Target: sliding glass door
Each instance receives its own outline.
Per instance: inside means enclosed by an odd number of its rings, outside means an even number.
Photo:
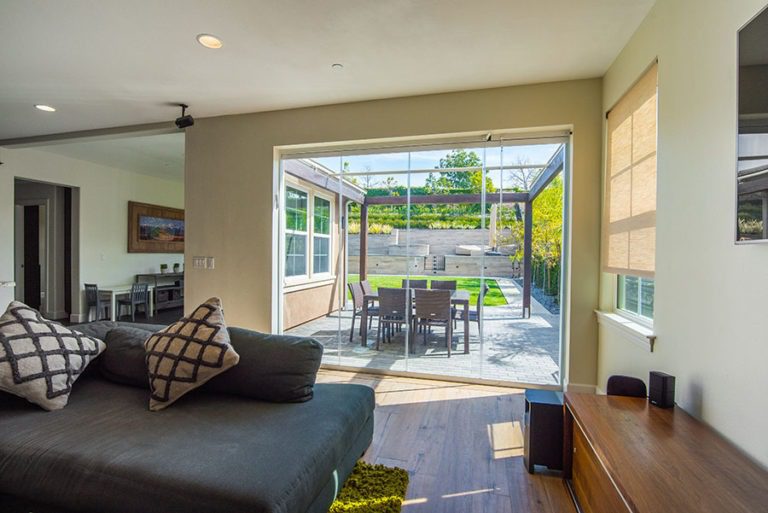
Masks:
[[[386,372],[549,385],[560,385],[560,309],[567,139],[562,136],[534,139],[493,136],[457,142],[357,149],[344,152],[320,151],[285,157],[280,164],[285,185],[281,210],[282,248],[282,288],[281,317],[283,332],[315,337],[325,345],[324,364]]]

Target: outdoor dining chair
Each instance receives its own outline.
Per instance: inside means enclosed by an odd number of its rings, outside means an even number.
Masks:
[[[486,284],[484,284],[482,290],[478,296],[475,309],[468,312],[469,322],[477,322],[478,326],[478,330],[481,330],[481,324],[483,321],[482,317],[483,317],[482,313],[484,300],[485,295],[489,292],[489,286]],[[456,310],[454,313],[454,320],[459,319],[461,312]]]
[[[432,280],[430,284],[430,289],[450,290],[452,291],[457,290],[457,280]]]
[[[362,316],[364,303],[364,288],[362,283],[348,283],[348,286],[353,303],[353,314],[349,340],[352,342],[355,329],[355,320],[357,316]],[[369,305],[367,310],[368,318],[368,328],[372,327],[372,321],[374,316],[378,316],[379,312],[379,308]]]
[[[422,289],[427,289],[427,279],[422,279],[410,280],[404,279],[403,278],[401,288]]]
[[[130,307],[131,322],[135,322],[135,316],[137,307],[142,306],[146,317],[148,318],[150,314],[149,309],[149,292],[147,283],[134,283],[131,287],[130,293],[125,297],[118,299],[118,317],[123,307]]]
[[[378,290],[379,298],[379,318],[376,343],[376,349],[379,350],[380,339],[386,336],[386,341],[390,343],[393,329],[400,328],[407,323],[411,310],[409,298],[410,294],[409,289],[403,288],[384,288],[380,287]],[[384,331],[383,337],[382,330]]]
[[[427,341],[427,328],[435,326],[441,326],[445,328],[445,341],[449,358],[451,354],[452,335],[453,331],[451,300],[451,290],[439,290],[415,289],[415,322],[422,328],[424,345]]]

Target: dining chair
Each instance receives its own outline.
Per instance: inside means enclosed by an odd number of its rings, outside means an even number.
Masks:
[[[140,306],[144,308],[145,317],[149,318],[149,292],[147,283],[134,283],[131,287],[130,293],[125,297],[118,299],[118,318],[123,306],[124,307],[130,307],[131,322],[135,322],[135,318],[136,308]]]
[[[457,280],[432,280],[430,283],[430,289],[449,290],[453,291],[457,289]]]
[[[412,280],[403,279],[401,287],[406,288],[408,287],[412,289],[427,289],[427,279],[420,279]]]
[[[647,391],[645,383],[641,379],[633,377],[620,375],[613,375],[608,378],[606,394],[609,395],[636,397],[644,398],[647,397]]]
[[[88,322],[90,322],[91,309],[95,309],[94,321],[98,321],[104,318],[109,319],[110,316],[109,311],[111,302],[111,298],[98,290],[98,286],[95,284],[89,284],[84,284],[85,290],[87,314]],[[100,316],[103,312],[104,317]]]
[[[348,283],[348,287],[353,303],[353,314],[349,340],[352,342],[355,329],[355,320],[357,316],[362,316],[364,303],[364,288],[361,283]],[[379,315],[379,309],[369,304],[367,309],[368,319],[368,328],[371,328],[373,317]],[[361,320],[361,333],[362,331],[362,318]]]
[[[377,332],[376,349],[379,350],[380,339],[382,338],[382,329],[388,342],[391,341],[391,337],[393,328],[399,328],[408,323],[411,308],[409,302],[410,290],[405,288],[385,288],[381,287],[378,289],[379,299],[379,319]]]
[[[451,290],[441,289],[434,290],[426,289],[416,289],[414,292],[415,311],[414,316],[417,324],[422,328],[424,345],[427,341],[427,329],[434,326],[441,326],[445,328],[445,340],[449,358],[451,355],[451,351],[453,328],[451,302]]]
[[[477,322],[479,332],[481,329],[481,324],[483,321],[483,314],[482,314],[485,295],[489,292],[489,286],[485,283],[480,293],[477,298],[476,304],[476,308],[473,310],[470,309],[468,313],[469,322]],[[457,320],[461,318],[461,311],[457,309],[454,313],[454,319]]]

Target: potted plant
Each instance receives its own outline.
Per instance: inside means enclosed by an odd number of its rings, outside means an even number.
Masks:
[[[173,272],[175,273],[179,273],[180,271],[180,263],[174,263],[173,266]]]
[[[160,270],[161,274],[163,274],[167,273],[168,265],[166,264],[160,264]]]

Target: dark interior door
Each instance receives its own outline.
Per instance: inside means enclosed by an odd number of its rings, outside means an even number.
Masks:
[[[41,271],[39,257],[40,250],[39,237],[39,221],[40,213],[39,206],[24,206],[24,302],[29,306],[39,310],[41,305]]]

